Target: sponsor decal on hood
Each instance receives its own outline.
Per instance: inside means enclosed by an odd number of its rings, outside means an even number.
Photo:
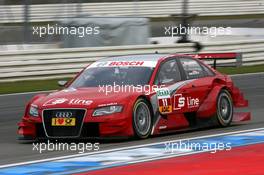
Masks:
[[[76,105],[81,105],[88,106],[92,104],[94,102],[91,100],[84,99],[74,98],[70,99],[64,98],[54,98],[52,99],[51,99],[44,103],[43,106],[51,106],[59,104],[63,104]]]

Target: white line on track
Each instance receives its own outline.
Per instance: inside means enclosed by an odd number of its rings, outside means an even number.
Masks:
[[[101,151],[93,152],[89,153],[79,154],[64,156],[57,157],[44,159],[37,160],[24,162],[10,164],[2,165],[1,164],[0,168],[5,168],[15,166],[30,164],[37,163],[52,161],[79,157],[91,155],[103,153],[118,151],[130,149],[140,148],[141,147],[150,146],[158,144],[164,144],[170,142],[174,142],[181,141],[198,139],[214,137],[227,135],[243,133],[248,132],[252,132],[262,130],[264,130],[264,127],[261,128],[251,129],[237,131],[222,133],[209,135],[203,136],[193,137],[189,138],[172,140],[159,142],[152,143],[139,145],[126,147],[112,149]]]

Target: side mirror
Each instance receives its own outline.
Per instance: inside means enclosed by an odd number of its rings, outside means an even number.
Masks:
[[[58,80],[58,86],[62,87],[66,87],[65,86],[67,83],[68,82],[64,80],[60,80],[59,82]]]

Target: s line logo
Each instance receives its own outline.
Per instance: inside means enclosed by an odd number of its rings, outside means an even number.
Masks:
[[[66,102],[67,101],[69,100],[65,98],[54,98],[56,99],[51,99],[46,102],[43,106],[47,106],[52,105],[62,104]]]
[[[183,97],[182,94],[175,94],[174,97],[174,110],[178,110],[186,106],[189,108],[199,107],[199,102],[200,102],[198,98],[188,97]]]
[[[178,110],[184,107],[185,105],[185,97],[182,96],[182,94],[175,94],[174,97],[174,110]]]
[[[188,108],[198,107],[199,105],[199,99],[197,98],[187,97],[187,100]]]
[[[185,106],[185,98],[184,97],[180,97],[178,101],[178,107],[182,108],[183,107]]]
[[[53,98],[55,99],[51,99],[47,101],[47,102],[42,105],[44,106],[48,106],[62,104],[77,105],[83,105],[88,106],[92,104],[93,102],[92,100],[80,99],[76,98],[78,99],[74,99],[58,98]]]

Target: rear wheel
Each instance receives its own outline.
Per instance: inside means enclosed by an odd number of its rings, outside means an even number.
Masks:
[[[152,127],[152,114],[150,105],[146,99],[141,98],[136,101],[136,102],[133,109],[133,125],[135,136],[136,136],[141,139],[146,138],[150,135]]]
[[[227,90],[221,90],[218,96],[217,101],[217,111],[215,117],[216,120],[218,124],[219,125],[223,127],[229,126],[232,121],[233,117],[233,105],[232,98],[230,94]]]

